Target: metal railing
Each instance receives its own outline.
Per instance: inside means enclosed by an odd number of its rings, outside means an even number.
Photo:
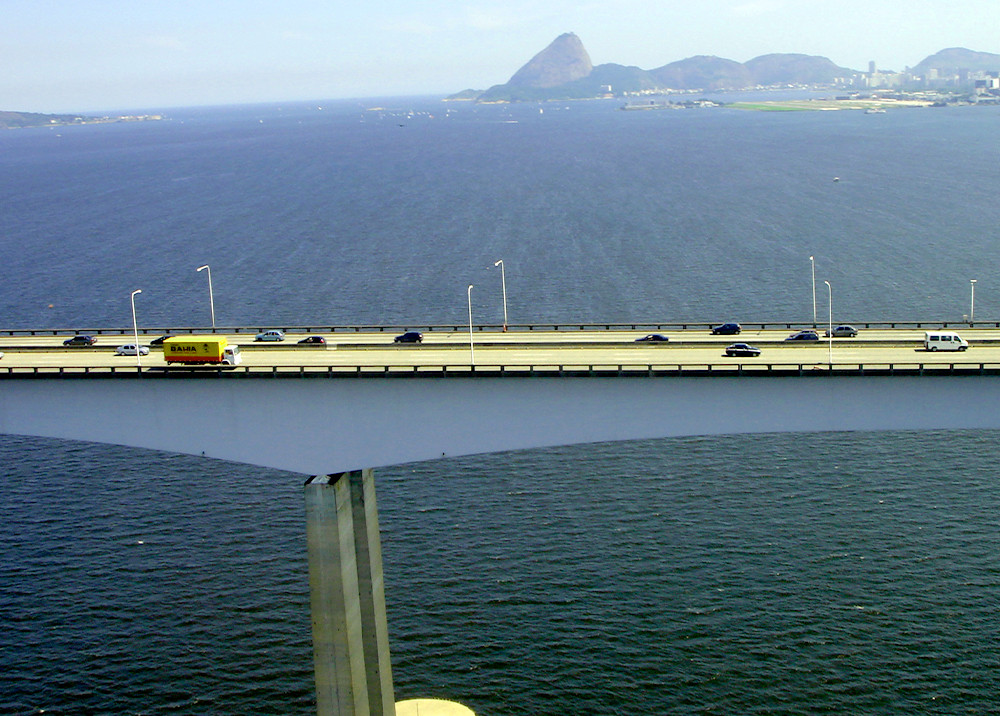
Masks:
[[[267,325],[203,327],[194,326],[170,327],[146,327],[139,330],[141,336],[200,334],[254,334],[267,330],[281,330],[288,333],[327,333],[332,334],[355,333],[400,333],[413,330],[425,332],[446,332],[469,331],[468,324],[447,324],[345,325]],[[601,323],[569,322],[509,324],[506,332],[561,331],[708,331],[721,322],[686,321],[682,322],[607,322]],[[840,321],[862,329],[919,329],[956,327],[973,328],[1000,328],[1000,321],[922,320],[884,320],[880,321]],[[133,328],[86,327],[70,328],[0,328],[0,336],[69,336],[77,334],[102,335],[132,335]],[[827,324],[808,321],[742,322],[743,330],[789,330],[810,328],[824,330]],[[476,332],[503,332],[503,324],[480,324],[473,327]]]
[[[254,378],[369,378],[538,377],[689,377],[848,376],[943,376],[1000,375],[1000,362],[960,362],[938,363],[909,362],[875,363],[753,363],[723,364],[550,364],[514,365],[442,365],[266,366],[138,367],[132,366],[77,367],[53,366],[0,366],[0,379],[35,378]]]

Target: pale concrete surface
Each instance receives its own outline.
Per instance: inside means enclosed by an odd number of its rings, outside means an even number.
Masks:
[[[791,332],[784,330],[750,331],[738,336],[709,336],[707,331],[667,333],[672,341],[662,344],[634,343],[644,331],[495,333],[475,335],[475,362],[477,366],[649,366],[700,366],[828,364],[829,342],[789,343],[782,340]],[[295,347],[294,336],[280,344],[253,344],[251,335],[231,336],[242,348],[243,366],[253,368],[309,366],[468,366],[472,360],[467,334],[442,332],[426,336],[424,344],[393,345],[391,334],[352,334],[327,337],[331,344],[314,348]],[[834,339],[833,360],[835,365],[973,364],[1000,364],[1000,329],[958,330],[972,345],[967,353],[927,352],[922,347],[923,330],[903,329],[865,331],[856,339]],[[63,348],[62,338],[0,337],[0,349],[6,352],[0,368],[134,367],[135,356],[114,356],[112,346],[128,341],[128,337],[101,336],[96,347]],[[725,344],[747,342],[763,350],[759,358],[728,358],[723,355]],[[141,359],[144,368],[165,367],[162,351],[155,349]],[[30,343],[36,347],[30,350],[16,350]]]
[[[437,699],[410,699],[396,703],[396,716],[476,716],[472,710],[455,702]]]

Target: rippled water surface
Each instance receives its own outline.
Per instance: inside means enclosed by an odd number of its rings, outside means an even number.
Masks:
[[[851,434],[670,440],[525,452],[402,466],[377,473],[397,698],[439,696],[460,699],[481,714],[596,713],[988,713],[997,690],[998,496],[995,471],[984,457],[997,441],[994,433],[944,433]],[[3,693],[0,711],[22,713],[309,713],[313,706],[301,477],[208,460],[32,439],[3,438],[0,448],[6,475],[0,490]]]

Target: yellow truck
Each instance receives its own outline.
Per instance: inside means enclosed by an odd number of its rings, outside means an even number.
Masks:
[[[164,358],[168,364],[210,364],[237,365],[242,361],[238,345],[229,345],[227,339],[221,336],[199,336],[193,335],[171,337],[163,341]]]

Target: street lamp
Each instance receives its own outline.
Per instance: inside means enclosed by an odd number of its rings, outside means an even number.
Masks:
[[[130,296],[134,331],[134,344],[136,352],[137,364],[137,368],[141,370],[141,354],[138,337],[135,304],[134,300],[136,295],[142,292],[141,290],[133,290]]]
[[[814,257],[810,255],[809,259],[811,264],[812,282],[812,291],[813,313],[813,325],[815,326],[817,322],[816,286],[815,275],[815,266]]]
[[[831,370],[832,368],[832,341],[833,337],[832,314],[832,288],[829,281],[824,281],[828,288],[829,320],[828,326],[829,350],[828,360]]]
[[[473,367],[475,364],[473,334],[471,298],[471,291],[474,286],[470,283],[467,290],[469,322],[470,346],[470,362]]]
[[[212,286],[211,273],[209,265],[203,265],[197,269],[197,273],[203,270],[207,270],[209,290],[210,294],[210,303],[212,324],[213,334],[215,331],[214,296]]]
[[[976,279],[970,279],[971,290],[970,307],[970,312],[969,319],[970,327],[974,322],[974,307],[975,289]]]
[[[507,301],[505,281],[504,263],[502,259],[494,262],[494,267],[499,266],[501,269],[503,300],[503,313],[504,317],[503,322],[503,332],[507,331]]]

